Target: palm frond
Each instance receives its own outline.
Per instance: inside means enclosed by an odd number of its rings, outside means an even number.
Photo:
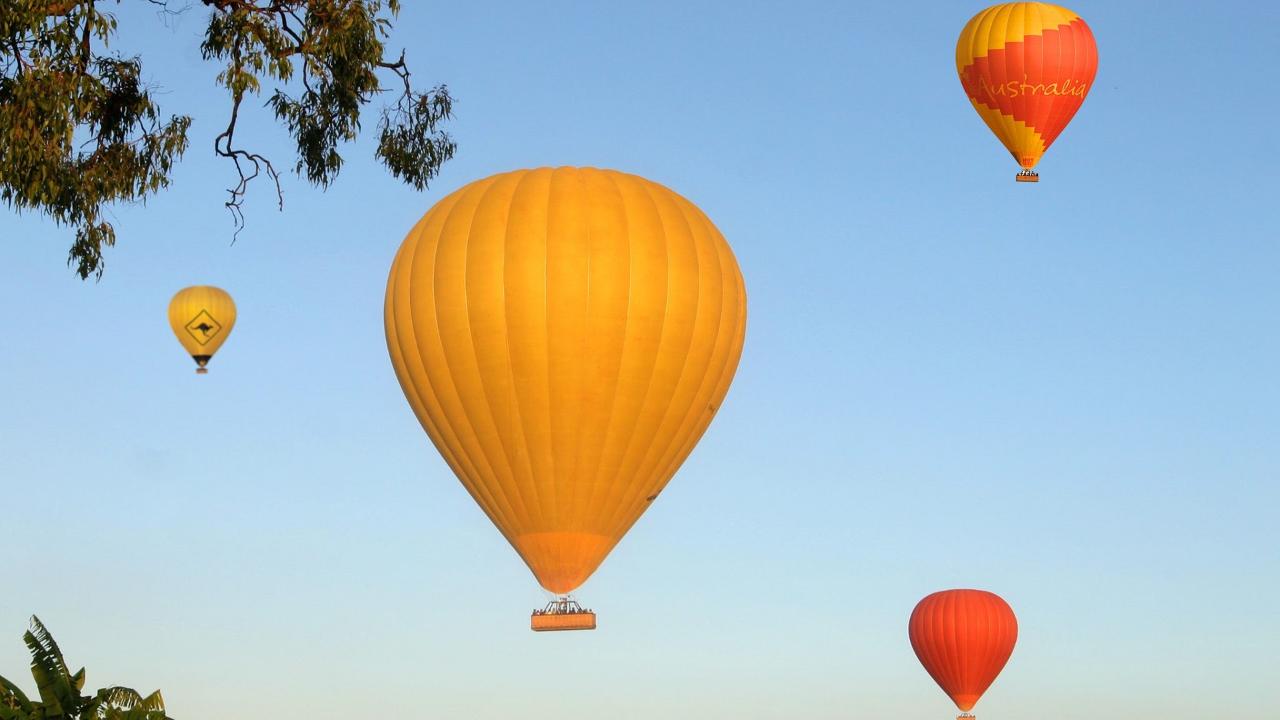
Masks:
[[[158,689],[142,700],[141,707],[150,712],[158,712],[162,714],[166,711],[161,691]]]
[[[62,675],[69,676],[69,672],[61,651],[51,634],[38,617],[33,615],[30,622],[32,627],[24,634],[24,640],[31,652],[34,661],[38,658],[44,658],[46,666]]]
[[[4,692],[0,694],[0,706],[4,706],[29,712],[31,703],[25,694],[14,684],[2,676],[0,676],[0,687]]]
[[[134,689],[123,687],[112,687],[99,690],[92,702],[86,707],[83,714],[86,719],[119,720],[169,720],[166,715],[162,695],[158,690],[144,698]]]
[[[23,637],[32,657],[31,671],[44,707],[44,716],[53,718],[74,714],[80,702],[78,690],[73,687],[75,681],[70,674],[61,651],[47,629],[35,615],[31,617],[31,628]],[[78,674],[83,684],[83,670]]]
[[[144,698],[133,689],[121,687],[113,687],[100,690],[84,714],[85,720],[171,720],[165,713],[163,698],[158,690]]]
[[[122,710],[128,710],[143,704],[144,698],[135,690],[130,688],[117,686],[103,689],[98,691],[96,699],[110,707]]]

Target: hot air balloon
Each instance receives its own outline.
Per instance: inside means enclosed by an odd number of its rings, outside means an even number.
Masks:
[[[230,296],[222,289],[210,286],[192,286],[179,291],[172,299],[168,309],[168,315],[170,326],[185,350],[189,353],[198,365],[196,373],[207,374],[207,364],[224,342],[232,330],[236,320],[236,307]]]
[[[956,46],[956,63],[961,83],[975,110],[1023,168],[1015,177],[1020,182],[1038,182],[1038,174],[1032,169],[1078,111],[1092,85],[1097,70],[1098,56],[1093,34],[1084,20],[1067,8],[1040,2],[1016,2],[993,6],[976,14],[962,30]]]
[[[1011,607],[997,595],[983,590],[958,589],[933,593],[919,602],[912,613],[909,623],[909,638],[915,653],[926,670],[963,713],[960,718],[972,717],[969,712],[992,683],[1008,661],[1017,639],[1017,622]]]
[[[437,203],[412,229],[395,257],[388,282],[384,320],[391,361],[406,397],[433,443],[462,484],[547,591],[562,597],[582,585],[665,487],[709,425],[726,394],[738,363],[745,335],[746,299],[742,276],[729,245],[708,218],[684,197],[647,179],[611,170],[566,167],[510,171],[468,184]],[[533,629],[593,629],[596,616],[565,596],[531,615]]]

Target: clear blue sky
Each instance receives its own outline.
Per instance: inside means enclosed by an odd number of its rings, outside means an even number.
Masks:
[[[426,193],[414,193],[381,172],[368,139],[346,150],[346,172],[326,194],[288,177],[283,215],[261,182],[248,203],[248,227],[234,246],[222,199],[232,171],[210,151],[228,109],[197,49],[203,8],[166,28],[142,2],[122,5],[120,50],[141,53],[167,110],[193,114],[192,145],[169,193],[113,213],[121,240],[100,283],[82,283],[63,265],[71,234],[39,217],[0,212],[0,674],[32,687],[20,638],[29,614],[40,614],[93,687],[117,683],[162,690],[179,720],[392,717],[482,719],[951,717],[955,710],[919,666],[905,637],[908,612],[925,593],[955,586],[995,590],[1018,612],[1022,635],[1008,667],[976,710],[986,719],[1275,719],[1278,715],[1280,440],[1280,208],[1275,170],[1280,7],[1273,2],[1079,2],[1071,4],[1091,24],[1100,48],[1100,75],[1081,112],[1044,159],[1038,187],[1014,184],[1015,165],[967,103],[953,70],[954,38],[983,2],[777,3],[407,3],[392,45],[405,47],[419,83],[447,82],[456,96],[459,155]],[[543,636],[527,631],[527,613],[547,596],[447,470],[408,409],[386,356],[380,309],[391,256],[412,223],[447,191],[500,170],[564,163],[635,171],[684,193],[719,225],[741,262],[751,303],[746,353],[723,410],[670,487],[578,595],[601,613],[599,632]],[[165,304],[182,285],[225,286],[240,305],[239,323],[206,377],[197,378],[166,325]],[[238,136],[288,166],[287,139],[255,108]]]

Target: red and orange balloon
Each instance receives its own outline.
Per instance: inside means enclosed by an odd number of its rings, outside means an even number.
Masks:
[[[1097,49],[1091,30],[1081,17],[1066,8],[1042,2],[1016,2],[992,6],[973,16],[961,33],[956,46],[956,65],[963,88],[977,112],[1024,170],[1017,175],[1018,181],[1035,181],[1038,176],[1032,169],[1078,111],[1093,84],[1098,64]]]
[[[969,712],[990,686],[1008,661],[1017,639],[1017,622],[1011,607],[997,595],[982,590],[958,589],[933,593],[919,602],[912,613],[909,623],[909,637],[915,653],[926,670],[962,712]]]

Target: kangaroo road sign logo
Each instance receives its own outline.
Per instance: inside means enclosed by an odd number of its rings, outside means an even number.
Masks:
[[[201,310],[199,314],[185,325],[186,330],[201,347],[218,335],[223,327],[205,310]]]

